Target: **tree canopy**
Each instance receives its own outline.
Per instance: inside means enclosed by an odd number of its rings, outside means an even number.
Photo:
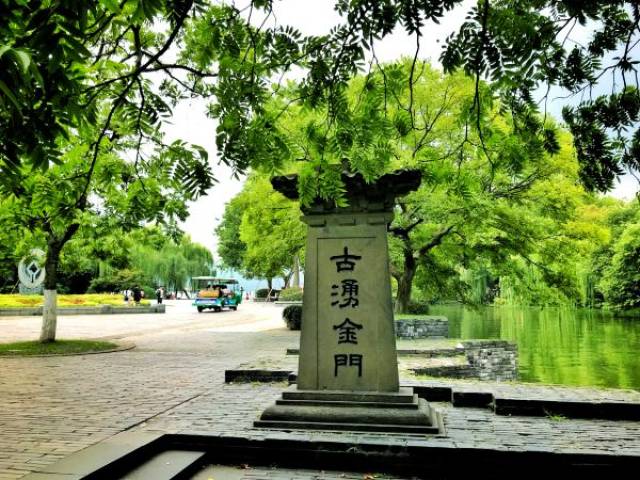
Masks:
[[[556,142],[545,144],[527,130],[513,129],[513,118],[502,110],[499,102],[485,102],[479,119],[468,110],[475,100],[476,84],[462,73],[446,75],[426,63],[407,59],[379,66],[381,71],[353,78],[345,93],[351,120],[349,132],[335,132],[335,141],[322,152],[332,163],[343,156],[370,166],[370,156],[382,162],[368,174],[373,178],[377,168],[384,168],[383,154],[387,158],[388,168],[411,168],[421,170],[423,181],[419,190],[399,200],[396,218],[390,227],[392,272],[397,281],[396,309],[402,313],[408,309],[414,281],[417,274],[422,296],[432,300],[444,298],[474,302],[469,276],[482,272],[495,278],[516,279],[523,270],[533,269],[539,277],[537,285],[544,285],[544,301],[578,301],[578,278],[566,265],[576,265],[576,256],[589,254],[598,245],[600,230],[586,228],[587,220],[580,220],[578,211],[590,198],[577,183],[578,169],[569,135],[556,126],[551,118],[546,119],[544,128],[555,131]],[[281,110],[295,92],[295,86],[289,86],[266,107],[281,112],[276,127],[287,133],[288,148],[303,153],[317,149],[317,134],[324,112],[297,106]],[[337,143],[339,135],[350,135],[354,141],[344,150]],[[308,166],[292,161],[291,169],[304,170]],[[386,99],[382,91],[395,88],[392,98]],[[480,93],[487,92],[491,86],[480,83]],[[384,101],[385,115],[375,115]],[[327,189],[325,198],[335,198],[335,193]],[[338,180],[331,187],[340,193]],[[267,210],[259,220],[266,223]],[[485,301],[484,293],[474,301]],[[524,289],[514,285],[514,293]],[[407,87],[411,75],[413,88]]]
[[[88,125],[95,129],[86,163],[90,172],[105,141],[119,136],[118,124],[129,123],[139,136],[133,148],[143,153],[145,144],[156,144],[149,136],[149,127],[164,122],[178,99],[193,95],[211,98],[210,115],[218,120],[216,135],[220,159],[242,173],[249,167],[280,168],[287,151],[286,135],[273,128],[278,114],[264,108],[284,74],[296,66],[304,76],[291,103],[324,110],[325,114],[316,138],[317,148],[302,158],[311,165],[302,175],[320,177],[314,184],[320,193],[336,194],[323,152],[334,142],[344,148],[356,141],[347,133],[352,120],[344,94],[350,79],[355,73],[380,70],[375,50],[377,43],[399,27],[415,38],[414,69],[432,24],[459,13],[462,0],[434,0],[334,1],[343,23],[327,29],[326,35],[304,35],[293,25],[279,25],[273,17],[274,0],[248,0],[245,6],[199,0],[78,1],[71,5],[64,2],[0,2],[0,99],[2,106],[0,165],[4,182],[13,185],[21,165],[43,168],[59,160],[59,140]],[[580,167],[580,177],[588,188],[606,191],[625,169],[638,170],[640,136],[637,123],[640,109],[636,73],[640,12],[636,1],[477,0],[459,30],[445,40],[440,60],[446,72],[461,70],[475,79],[476,90],[468,111],[479,117],[493,97],[500,96],[502,108],[515,118],[511,129],[526,130],[547,146],[554,145],[554,133],[540,121],[548,95],[541,104],[535,92],[550,90],[579,99],[577,106],[567,108],[564,117],[573,136]],[[210,187],[213,179],[197,149],[177,157],[174,173],[192,193]],[[388,158],[353,159],[353,170],[382,173],[375,167]],[[606,78],[614,78],[609,90],[596,93]],[[480,85],[482,78],[490,81],[491,89],[483,94]],[[394,91],[391,78],[383,98],[392,98]],[[151,78],[160,78],[160,88],[152,88]],[[384,101],[375,114],[384,115]],[[574,40],[577,31],[586,41]],[[411,110],[411,95],[404,106]]]

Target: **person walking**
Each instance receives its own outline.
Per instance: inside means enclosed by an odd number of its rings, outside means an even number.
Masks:
[[[162,287],[158,287],[158,288],[156,291],[157,303],[160,304],[162,303],[163,295],[163,289]]]
[[[140,287],[136,285],[136,286],[133,287],[132,291],[134,303],[139,306],[142,296]]]

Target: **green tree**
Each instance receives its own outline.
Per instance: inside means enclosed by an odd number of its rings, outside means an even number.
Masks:
[[[376,42],[400,28],[415,37],[416,60],[430,25],[455,14],[463,0],[386,0],[378,2],[335,0],[335,7],[343,22],[319,36],[304,36],[292,26],[279,25],[273,17],[273,0],[251,0],[245,10],[230,4],[204,1],[79,0],[71,6],[64,2],[4,2],[0,4],[0,90],[3,144],[0,151],[2,181],[15,184],[14,174],[22,164],[43,167],[59,159],[58,140],[84,124],[100,125],[92,141],[94,161],[118,111],[127,110],[131,118],[152,108],[160,117],[170,111],[170,104],[185,95],[212,97],[211,115],[219,120],[216,135],[221,160],[243,173],[249,166],[277,168],[286,160],[286,136],[272,128],[277,116],[263,107],[273,95],[272,85],[293,67],[300,67],[306,76],[296,89],[295,104],[325,108],[325,124],[335,124],[339,133],[351,125],[344,93],[352,76],[365,68],[367,56],[377,69]],[[548,141],[554,134],[538,122],[531,123],[540,109],[534,91],[554,88],[577,96],[595,87],[603,76],[615,76],[611,91],[567,109],[564,116],[573,135],[583,180],[588,187],[605,191],[625,168],[637,169],[640,135],[637,124],[640,103],[637,89],[633,85],[640,11],[636,1],[477,0],[457,33],[446,39],[440,60],[448,73],[459,69],[476,79],[477,88],[470,108],[479,118],[493,95],[501,96],[503,106],[517,119],[512,128],[530,127],[531,134]],[[183,172],[187,184],[208,183],[207,170],[201,162],[193,162]],[[318,177],[318,191],[336,182],[327,169],[310,169],[301,175]],[[144,89],[146,79],[160,72],[165,76],[159,92]],[[368,171],[381,159],[354,162],[353,169]],[[587,41],[571,41],[572,31],[582,29],[591,33]],[[491,80],[492,96],[480,95],[481,78]],[[306,159],[317,167],[325,163],[323,154]],[[166,59],[172,47],[179,50],[176,61]],[[342,135],[318,136],[318,145]],[[256,24],[258,13],[267,18]],[[392,99],[392,89],[382,94]],[[302,198],[309,201],[309,187]]]
[[[243,260],[247,249],[246,244],[240,239],[240,226],[242,222],[243,212],[245,208],[243,197],[239,195],[232,199],[225,205],[225,209],[220,223],[215,230],[215,234],[218,240],[217,247],[217,252],[225,268],[243,272]]]
[[[191,276],[208,275],[213,275],[215,270],[211,252],[204,246],[191,241],[189,235],[183,235],[177,240],[166,234],[158,225],[134,230],[121,236],[120,241],[126,248],[124,262],[118,257],[107,259],[111,264],[110,268],[106,268],[92,283],[92,290],[101,291],[112,291],[130,288],[136,283],[149,289],[164,286],[167,291],[186,291]]]
[[[373,145],[363,125],[369,123],[376,132],[388,117],[386,108],[405,76],[383,78],[386,89],[373,88],[380,100],[368,97],[366,115],[348,103],[349,79],[365,66],[363,59],[371,52],[371,69],[378,67],[373,44],[393,31],[397,24],[416,37],[416,60],[425,25],[446,15],[462,0],[360,2],[336,0],[336,10],[346,21],[323,36],[304,36],[291,27],[251,24],[254,9],[272,15],[272,0],[252,0],[246,13],[231,5],[188,0],[146,1],[79,0],[71,8],[66,2],[0,2],[0,18],[9,19],[0,25],[0,156],[1,184],[16,197],[32,196],[31,171],[69,162],[69,148],[78,136],[83,146],[82,163],[66,167],[79,181],[63,210],[56,199],[60,219],[47,231],[48,271],[54,271],[60,250],[79,228],[79,220],[89,207],[91,186],[99,160],[118,151],[134,151],[136,169],[145,163],[145,148],[161,147],[171,164],[171,175],[191,197],[209,188],[214,181],[203,150],[178,142],[166,146],[157,132],[175,103],[188,94],[213,98],[209,114],[219,120],[216,135],[221,160],[241,173],[251,166],[274,170],[299,157],[297,150],[290,148],[287,133],[274,127],[281,113],[264,107],[274,93],[271,85],[294,65],[307,73],[286,107],[316,108],[324,117],[308,131],[313,146],[302,156],[300,195],[305,203],[317,195],[343,203],[341,179],[326,166],[347,151],[352,168],[372,180],[393,164],[391,138],[379,137]],[[566,110],[564,117],[573,135],[584,184],[591,189],[607,190],[624,168],[637,169],[640,147],[638,90],[631,85],[640,12],[635,2],[554,2],[550,0],[479,0],[458,33],[448,39],[441,59],[446,71],[462,70],[475,78],[475,92],[466,112],[475,119],[480,156],[491,157],[487,144],[510,132],[484,131],[491,125],[485,118],[496,95],[514,120],[505,126],[517,137],[530,136],[526,145],[539,144],[551,152],[558,141],[542,120],[533,92],[542,86],[557,87],[576,95],[595,86],[604,73],[613,72],[618,80],[611,92]],[[417,62],[413,61],[407,83],[410,92],[403,106],[410,118],[397,114],[397,127],[415,129],[418,123],[411,113]],[[592,37],[584,46],[563,40],[577,23],[592,30]],[[44,322],[43,339],[53,339],[54,322]],[[180,210],[179,199],[161,206],[160,211]],[[172,47],[180,48],[175,62],[166,59]],[[491,79],[491,90],[485,92],[480,78]],[[160,73],[163,79],[157,89],[150,81]],[[49,278],[47,291],[57,283]],[[468,147],[466,135],[460,147]]]
[[[326,127],[321,123],[323,112],[291,107],[283,111],[295,89],[290,87],[268,107],[279,113],[277,128],[287,132],[288,149],[301,157],[322,154],[327,162],[338,163],[345,156],[372,180],[380,169],[404,167],[416,169],[422,173],[422,185],[418,191],[399,200],[396,219],[391,226],[391,271],[397,282],[396,308],[399,313],[407,311],[416,275],[421,267],[432,281],[430,286],[422,282],[422,286],[435,294],[439,286],[464,294],[463,271],[474,267],[499,274],[518,254],[523,264],[533,264],[550,227],[557,230],[560,223],[567,221],[584,190],[576,185],[577,169],[568,134],[559,135],[560,144],[550,138],[544,141],[530,132],[535,128],[556,129],[550,121],[544,127],[532,116],[530,128],[514,128],[512,117],[501,114],[500,103],[486,103],[479,118],[469,110],[475,101],[476,84],[462,74],[444,75],[427,64],[406,59],[398,63],[380,66],[378,71],[354,79],[350,84],[345,101],[348,105],[349,130],[336,126]],[[335,175],[331,182],[319,187],[320,195],[329,200],[341,195],[339,175]],[[302,177],[300,189],[315,191]],[[489,94],[490,86],[480,84],[481,95]],[[560,266],[564,258],[548,258]],[[550,281],[554,269],[544,270]],[[326,143],[317,143],[321,135],[326,135]],[[292,166],[304,171],[309,165]],[[567,277],[557,274],[556,283]],[[391,100],[383,94],[392,91]]]
[[[304,245],[306,230],[303,224],[299,219],[300,215],[298,204],[287,199],[281,193],[274,191],[268,179],[264,177],[253,177],[248,179],[243,192],[246,207],[244,211],[239,231],[241,241],[247,246],[243,259],[244,270],[250,275],[270,279],[278,276],[282,277],[286,289],[293,273],[295,258],[300,258]]]
[[[600,283],[606,302],[613,307],[624,309],[636,308],[640,307],[640,209],[636,201],[612,214],[610,220],[614,234],[612,243],[600,253],[600,268],[601,276]]]
[[[272,279],[281,275],[287,287],[295,266],[296,260],[302,258],[306,230],[301,221],[298,204],[287,199],[273,189],[267,176],[261,175],[252,175],[246,181],[242,191],[227,204],[222,221],[216,231],[218,235],[218,253],[226,266],[239,270],[248,276],[266,278],[270,288]]]
[[[43,171],[21,172],[20,189],[8,193],[3,204],[7,210],[8,225],[30,231],[35,236],[43,240],[46,252],[45,303],[41,341],[50,341],[55,338],[56,320],[56,294],[58,283],[59,264],[63,248],[81,228],[94,228],[98,231],[135,228],[145,221],[157,221],[174,230],[178,220],[184,220],[187,215],[186,202],[194,198],[188,190],[182,190],[172,171],[176,155],[189,151],[178,145],[173,149],[160,149],[134,163],[120,157],[129,145],[126,126],[122,125],[123,138],[110,141],[109,150],[105,149],[93,165],[91,174],[87,177],[86,166],[86,155],[90,155],[91,146],[80,137],[61,145],[62,150],[61,163]]]

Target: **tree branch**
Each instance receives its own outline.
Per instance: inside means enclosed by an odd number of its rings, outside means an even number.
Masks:
[[[418,250],[418,257],[420,258],[427,254],[430,250],[436,247],[441,244],[444,238],[451,233],[455,227],[455,225],[452,225],[440,231],[432,238],[430,242],[429,242]]]

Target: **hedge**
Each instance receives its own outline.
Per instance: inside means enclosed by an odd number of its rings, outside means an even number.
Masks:
[[[302,288],[298,287],[293,287],[291,288],[283,289],[279,295],[279,301],[302,301],[303,297],[303,292]]]

